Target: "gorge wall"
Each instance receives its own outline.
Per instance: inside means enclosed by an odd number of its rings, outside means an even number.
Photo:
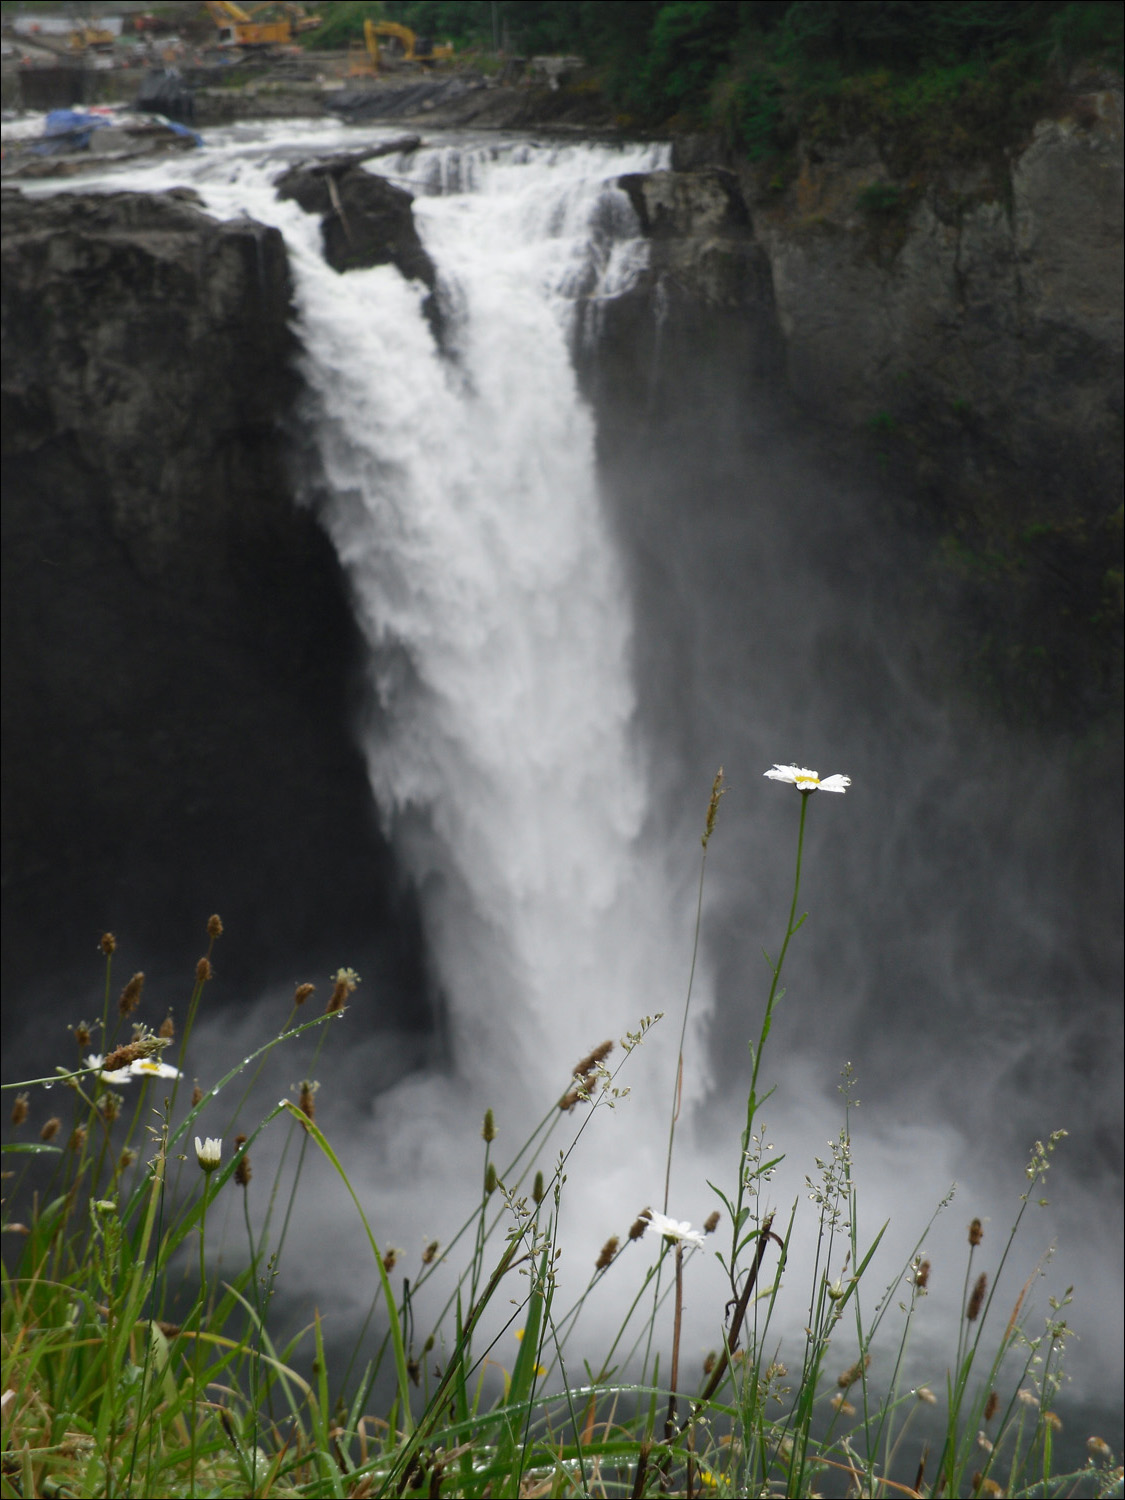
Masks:
[[[3,345],[4,1019],[32,1021],[40,992],[57,1015],[70,975],[85,988],[94,975],[99,928],[119,932],[122,963],[147,968],[158,953],[170,993],[179,1003],[211,909],[224,916],[229,940],[215,967],[229,983],[316,980],[342,963],[392,972],[400,986],[419,995],[417,1025],[425,1023],[416,923],[376,827],[364,765],[347,732],[359,645],[334,551],[311,515],[295,506],[287,428],[296,394],[285,245],[278,232],[245,220],[216,224],[183,193],[157,197],[126,193],[34,199],[4,192]]]

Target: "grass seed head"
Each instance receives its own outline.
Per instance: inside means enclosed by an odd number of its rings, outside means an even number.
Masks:
[[[333,977],[334,988],[325,1009],[325,1014],[332,1014],[341,1010],[346,1003],[348,996],[353,993],[360,981],[360,977],[353,969],[341,967]]]
[[[25,1092],[17,1093],[11,1112],[11,1124],[15,1127],[19,1127],[27,1120],[29,1112],[29,1094]]]
[[[116,946],[116,940],[114,934],[105,931],[100,939],[99,944],[100,950],[106,957],[110,957],[114,953]]]
[[[615,1042],[610,1039],[600,1044],[578,1062],[573,1071],[573,1077],[578,1078],[583,1078],[599,1065],[614,1050]]]
[[[318,1082],[308,1079],[301,1081],[298,1107],[310,1122],[315,1121],[315,1096],[320,1086]]]
[[[999,1405],[999,1394],[994,1390],[990,1392],[985,1405],[983,1414],[985,1423],[991,1421],[997,1410]]]
[[[84,1021],[80,1021],[74,1028],[74,1036],[76,1044],[82,1050],[91,1044],[91,1033],[89,1025]]]
[[[439,1241],[433,1239],[424,1248],[421,1259],[423,1265],[428,1265],[432,1263],[440,1247]]]
[[[61,1118],[54,1116],[48,1119],[40,1129],[40,1139],[45,1142],[51,1141],[58,1133],[61,1127]]]
[[[968,1322],[976,1321],[982,1309],[987,1290],[988,1282],[987,1274],[982,1272],[978,1277],[974,1286],[965,1315]]]
[[[541,1170],[536,1172],[536,1174],[533,1185],[532,1194],[533,1201],[538,1205],[542,1202],[545,1195],[545,1185],[542,1171]]]
[[[207,926],[207,933],[212,939],[216,939],[222,934],[224,929],[222,921],[218,914],[214,914],[208,919]]]
[[[496,1168],[494,1163],[489,1162],[485,1173],[484,1190],[486,1196],[489,1196],[495,1191],[498,1184],[498,1177]]]
[[[175,1037],[175,1029],[174,1020],[170,1010],[161,1025],[158,1033],[159,1037],[169,1042],[173,1041]]]
[[[913,1275],[914,1285],[925,1291],[928,1287],[931,1269],[931,1262],[927,1259],[922,1259],[917,1265]]]
[[[721,1220],[721,1212],[715,1209],[704,1222],[703,1229],[706,1234],[714,1233],[718,1226]]]
[[[484,1115],[481,1134],[483,1140],[487,1143],[491,1143],[496,1137],[497,1133],[495,1123],[493,1110],[489,1106],[486,1110]]]
[[[209,959],[205,955],[197,961],[195,975],[197,984],[201,985],[209,981],[213,978],[213,970]]]
[[[701,839],[702,847],[706,850],[710,838],[715,827],[720,800],[727,790],[723,784],[724,780],[724,769],[720,767],[714,779],[709,802],[704,833]]]
[[[129,1017],[140,1002],[145,976],[143,972],[136,972],[124,987],[119,998],[118,1005],[119,1015],[124,1018]]]
[[[618,1236],[612,1236],[604,1244],[595,1263],[595,1269],[600,1270],[607,1268],[611,1263],[617,1252],[619,1241]]]
[[[652,1210],[646,1206],[640,1213],[630,1228],[627,1236],[630,1241],[638,1240],[645,1234]]]
[[[971,1222],[968,1232],[968,1241],[971,1247],[976,1247],[983,1241],[983,1226],[980,1218],[974,1218]]]
[[[87,1131],[85,1126],[79,1125],[73,1130],[68,1143],[68,1149],[75,1154],[79,1153],[84,1148],[87,1138]]]
[[[315,990],[315,986],[310,983],[303,983],[296,988],[294,995],[293,1002],[294,1007],[300,1007],[308,1000]]]
[[[234,1176],[236,1183],[244,1188],[248,1186],[252,1176],[249,1154],[243,1151],[234,1172]],[[234,1144],[236,1152],[246,1145],[247,1138],[245,1134],[237,1134],[234,1140]]]

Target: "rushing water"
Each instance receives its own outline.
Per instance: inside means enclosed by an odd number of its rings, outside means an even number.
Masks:
[[[646,249],[617,176],[663,165],[664,149],[471,140],[380,159],[371,168],[411,188],[419,232],[438,269],[444,348],[423,313],[425,290],[388,266],[338,275],[322,261],[318,220],[275,198],[273,180],[296,158],[394,134],[305,123],[217,132],[205,152],[132,173],[126,185],[149,190],[189,182],[218,217],[245,213],[281,228],[290,250],[306,393],[302,410],[307,492],[338,551],[370,650],[369,702],[360,729],[379,812],[420,893],[433,966],[448,1018],[449,1072],[409,1083],[379,1102],[374,1126],[356,1116],[371,1158],[356,1169],[397,1240],[447,1227],[433,1200],[477,1171],[476,1110],[495,1105],[511,1146],[561,1091],[578,1056],[659,1011],[670,1012],[620,1080],[635,1089],[586,1156],[577,1239],[584,1258],[647,1202],[659,1202],[676,1039],[693,947],[695,825],[674,854],[660,844],[638,682],[633,597],[597,479],[595,416],[580,392],[572,355],[594,308],[628,288],[646,264]],[[796,1166],[780,1197],[788,1204],[839,1122],[817,1066],[847,1013],[846,993],[880,985],[920,1011],[928,1002],[899,977],[924,974],[936,1005],[984,1004],[1022,981],[1001,975],[991,906],[974,934],[976,957],[962,959],[925,894],[908,934],[897,927],[902,873],[928,864],[935,889],[958,863],[918,833],[923,802],[956,829],[981,829],[981,803],[956,810],[963,793],[939,755],[943,792],[922,794],[922,762],[902,763],[951,731],[937,713],[910,729],[901,694],[884,713],[901,739],[869,756],[869,784],[882,754],[890,785],[883,831],[838,857],[832,901],[853,912],[833,928],[834,962],[805,977],[816,1023],[792,1029],[771,1131]],[[959,1136],[952,1069],[991,1088],[1036,1046],[1026,1023],[1036,1000],[1010,995],[1011,1024],[981,1020],[980,1042],[943,1045],[929,1064],[934,1092],[903,1100],[900,1119],[868,1142],[862,1178],[871,1226],[894,1214],[894,1253],[902,1257],[952,1176],[969,1179],[964,1213],[978,1212],[972,1181],[994,1182],[967,1121]],[[738,1104],[711,1095],[702,1028],[714,1004],[707,944],[697,982],[683,1145],[671,1210],[699,1221],[714,1205],[703,1178],[731,1179]],[[758,617],[730,643],[707,641],[714,662],[727,650],[793,675],[814,655],[831,606],[806,591],[792,607],[788,649],[766,573],[778,515],[756,521]],[[777,693],[747,703],[747,680],[712,666],[706,712],[716,723],[714,763],[752,744],[735,773],[743,791],[771,760],[805,753],[792,739],[775,746],[752,715],[781,720]],[[741,971],[773,930],[736,941],[756,887],[748,836],[730,835],[743,863],[716,880],[725,940]],[[686,584],[699,621],[754,617],[751,585],[719,611],[722,537]],[[1037,898],[1015,858],[1004,871],[1028,934],[1028,975],[1038,963]],[[1115,1307],[1104,1222],[1091,1187],[1095,1233],[1080,1267]],[[747,989],[759,1006],[762,984],[741,977],[738,1020],[713,1036],[739,1035],[735,1073],[743,1068]],[[978,1114],[998,1117],[1022,1085],[1012,1076]],[[1031,798],[1038,770],[1014,763],[1010,780]],[[927,1242],[957,1264],[959,1228]],[[768,889],[754,916],[778,921],[784,902]],[[840,606],[840,628],[862,628],[851,599]],[[795,1282],[815,1236],[793,1243]],[[701,822],[711,764],[695,790]],[[854,729],[837,687],[836,722]],[[819,769],[860,772],[851,758]],[[908,1029],[885,1045],[909,1050]],[[913,970],[895,955],[910,944]],[[712,1318],[700,1346],[716,1342]]]

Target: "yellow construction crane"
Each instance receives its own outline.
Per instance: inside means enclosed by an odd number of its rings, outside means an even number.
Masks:
[[[381,65],[393,62],[419,63],[424,67],[433,66],[436,62],[453,58],[453,47],[451,43],[434,44],[429,38],[419,36],[409,27],[394,22],[379,22],[368,19],[364,23],[365,45],[372,69],[377,73]]]
[[[218,45],[247,48],[291,45],[295,35],[320,25],[320,18],[308,16],[301,5],[293,4],[274,5],[270,0],[245,9],[237,4],[219,0],[205,0],[205,7],[218,27]],[[270,20],[254,20],[255,16],[266,10],[286,12],[282,18]]]

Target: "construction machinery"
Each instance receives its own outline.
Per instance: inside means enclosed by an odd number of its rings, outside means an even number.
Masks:
[[[319,17],[309,17],[301,5],[264,3],[247,8],[221,0],[205,0],[205,7],[218,28],[218,46],[249,49],[291,45],[295,36],[320,24]],[[264,11],[274,12],[274,18],[255,20]]]
[[[367,19],[364,23],[365,46],[372,70],[377,74],[381,66],[393,66],[399,63],[417,63],[425,68],[432,67],[436,62],[453,58],[452,43],[435,44],[430,38],[418,36],[411,28],[397,23]]]

